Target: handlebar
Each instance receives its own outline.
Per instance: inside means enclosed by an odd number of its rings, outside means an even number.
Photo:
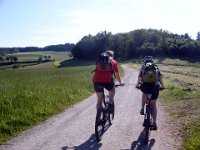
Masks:
[[[142,88],[139,86],[135,86],[135,88],[139,90],[140,89]]]
[[[160,88],[161,91],[167,88]]]
[[[135,88],[139,90],[140,88],[141,90],[141,86],[135,86]],[[167,88],[160,88],[159,90],[161,91]]]
[[[124,84],[115,84],[115,87],[122,86],[126,85]]]

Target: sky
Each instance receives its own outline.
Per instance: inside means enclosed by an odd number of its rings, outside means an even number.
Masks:
[[[124,33],[139,29],[161,29],[172,33],[181,35],[182,34],[188,33],[191,38],[196,39],[197,32],[200,32],[200,20],[199,22],[200,14],[200,0],[0,0],[0,47],[22,47],[33,46],[42,47],[52,45],[70,43],[76,44],[78,42],[85,36],[90,34],[95,35],[100,32],[105,31],[113,33],[111,34]]]

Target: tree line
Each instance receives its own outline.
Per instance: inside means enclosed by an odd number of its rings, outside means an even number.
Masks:
[[[180,57],[185,58],[200,59],[200,32],[198,32],[196,40],[193,39],[186,33],[182,35],[175,34],[161,29],[160,30],[152,29],[139,29],[124,33],[113,34],[110,32],[105,31],[97,33],[96,35],[88,35],[83,37],[78,43],[74,44],[69,43],[56,45],[52,45],[41,48],[37,47],[30,47],[20,48],[16,47],[10,48],[0,48],[0,61],[5,54],[9,54],[19,52],[24,52],[45,51],[71,51],[74,58],[83,59],[97,59],[98,55],[106,50],[110,49],[115,52],[115,57],[124,60],[141,57],[148,55],[159,57]]]
[[[195,40],[193,39],[186,33],[183,35],[174,34],[164,30],[148,29],[139,29],[137,30],[131,31],[127,33],[119,33],[114,35],[110,32],[103,31],[98,33],[94,36],[90,35],[84,36],[74,47],[71,52],[75,58],[82,59],[96,59],[98,55],[106,50],[110,49],[115,52],[115,57],[121,59],[125,60],[133,58],[142,57],[147,55],[151,55],[157,57],[170,57],[195,58],[200,58],[200,32],[197,33],[197,39]]]
[[[2,57],[6,55],[6,54],[10,54],[20,52],[30,52],[45,51],[55,51],[60,52],[71,51],[73,48],[75,44],[69,43],[65,43],[67,44],[51,45],[41,48],[39,47],[14,47],[10,48],[4,47],[0,47],[0,60],[4,58]]]

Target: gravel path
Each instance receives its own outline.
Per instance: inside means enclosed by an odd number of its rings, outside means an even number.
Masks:
[[[150,140],[148,145],[143,145],[143,129],[142,124],[143,120],[143,116],[139,115],[139,113],[141,102],[141,92],[135,89],[134,85],[136,81],[137,73],[131,69],[124,66],[123,67],[125,70],[125,74],[124,81],[126,85],[123,87],[118,87],[116,90],[115,102],[116,106],[115,105],[116,110],[114,122],[113,123],[104,134],[101,142],[97,143],[95,139],[94,130],[95,119],[96,111],[96,95],[94,94],[83,101],[66,110],[66,111],[47,120],[42,124],[35,127],[25,132],[0,146],[0,149],[7,150],[66,150],[70,149],[79,150],[95,150],[99,149],[104,150],[141,150],[145,149],[164,150],[177,150],[180,146],[181,140],[172,122],[164,111],[164,107],[158,102],[158,131],[152,131],[150,136]]]

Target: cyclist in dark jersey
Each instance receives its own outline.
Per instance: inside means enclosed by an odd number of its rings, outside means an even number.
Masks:
[[[97,102],[96,109],[98,110],[101,106],[103,98],[103,89],[106,88],[104,89],[108,90],[109,96],[109,101],[110,99],[109,105],[110,109],[113,109],[113,105],[115,93],[115,84],[113,78],[113,74],[110,73],[112,72],[101,72],[95,71],[95,73],[93,77],[94,88],[97,96]],[[114,52],[110,50],[109,50],[105,52],[107,53],[107,54],[111,60],[111,61],[115,75],[120,85],[124,85],[124,83],[122,82],[120,74],[118,68],[118,62],[113,59],[114,55]]]
[[[142,76],[142,72],[144,68],[145,64],[149,63],[153,63],[153,57],[151,56],[146,56],[144,60],[144,64],[141,68],[139,73],[138,78],[136,85],[136,88],[140,87],[140,88],[142,92],[142,104],[140,112],[141,115],[144,115],[144,106],[147,99],[147,93],[151,93],[152,95],[151,105],[153,108],[153,112],[152,116],[153,120],[153,124],[152,125],[154,130],[157,130],[157,125],[156,121],[157,115],[157,109],[156,105],[157,99],[159,95],[159,91],[160,89],[164,89],[164,83],[163,85],[162,75],[158,68],[158,77],[159,75],[158,81],[157,81],[154,83],[145,83],[143,80]]]

